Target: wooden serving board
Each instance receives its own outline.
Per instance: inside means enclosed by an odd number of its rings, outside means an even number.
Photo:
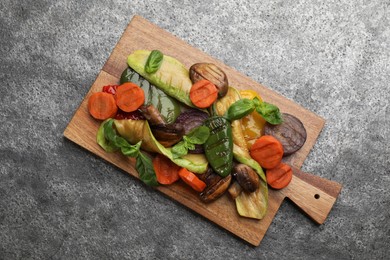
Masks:
[[[341,189],[341,185],[335,182],[324,179],[317,176],[301,172],[299,169],[313,146],[325,123],[324,119],[245,76],[240,73],[181,40],[139,16],[134,16],[98,76],[88,93],[68,125],[64,132],[64,136],[79,145],[111,163],[138,179],[138,174],[134,167],[135,160],[116,153],[106,153],[96,144],[96,134],[100,123],[89,115],[87,108],[87,102],[90,95],[95,92],[101,91],[103,85],[118,84],[121,73],[127,66],[126,60],[128,55],[137,49],[160,50],[165,54],[176,58],[189,68],[193,64],[199,62],[208,62],[213,63],[222,68],[228,76],[229,84],[239,89],[255,89],[265,101],[278,105],[282,112],[287,112],[296,116],[302,121],[307,131],[307,140],[305,144],[299,151],[284,160],[294,166],[294,175],[292,181],[287,188],[279,191],[269,190],[269,206],[267,214],[262,220],[257,220],[240,217],[236,211],[234,202],[227,194],[216,201],[208,204],[203,203],[198,199],[198,194],[181,182],[166,186],[159,185],[156,189],[173,199],[177,201],[239,237],[254,245],[259,245],[283,200],[288,197],[315,221],[320,224],[324,222],[332,207]]]

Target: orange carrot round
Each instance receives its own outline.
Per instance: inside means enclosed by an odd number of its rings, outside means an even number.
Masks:
[[[195,190],[199,192],[201,192],[206,188],[206,184],[202,181],[193,173],[189,171],[185,168],[181,168],[180,172],[179,170],[179,175],[181,179]]]
[[[264,135],[257,139],[250,149],[250,153],[251,157],[259,163],[263,168],[270,169],[275,167],[281,162],[283,155],[283,147],[281,143],[277,139],[272,136],[268,135]]]
[[[143,104],[144,104],[145,98],[144,92],[139,86],[135,84],[130,82],[127,82],[123,84],[119,86],[118,86],[115,94],[115,98],[117,106],[123,111],[128,112],[132,112],[136,110]]]
[[[177,181],[180,177],[179,178],[179,173],[180,167],[178,166],[174,163],[168,158],[162,155],[157,155],[153,160],[153,166],[156,174],[157,180],[160,184],[171,184]]]
[[[281,189],[285,187],[291,182],[293,173],[291,168],[288,164],[280,163],[279,165],[274,168],[266,170],[266,178],[268,185],[275,189]]]
[[[105,120],[109,118],[111,118],[115,116],[118,110],[115,100],[112,94],[107,93],[103,92],[96,92],[91,95],[88,100],[88,110],[92,117],[99,120]]]
[[[201,108],[205,108],[209,107],[214,103],[218,96],[218,90],[216,86],[214,84],[207,80],[200,80],[193,84],[190,91],[190,99],[191,101],[196,107]]]

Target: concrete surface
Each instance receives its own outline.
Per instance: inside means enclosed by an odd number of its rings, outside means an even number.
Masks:
[[[115,1],[85,1],[1,0],[0,5],[0,76],[1,80],[0,137],[0,259],[386,259],[390,252],[390,108],[388,104],[390,99],[390,2],[386,0],[354,1],[212,1]],[[137,13],[209,54],[327,119],[327,124],[302,169],[344,184],[344,188],[326,223],[318,227],[290,202],[284,203],[259,247],[252,247],[201,217],[140,183],[117,169],[63,138],[64,130],[130,20]]]

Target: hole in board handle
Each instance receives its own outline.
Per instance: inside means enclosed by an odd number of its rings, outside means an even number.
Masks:
[[[320,195],[319,194],[315,194],[314,197],[315,199],[319,199],[320,197]]]

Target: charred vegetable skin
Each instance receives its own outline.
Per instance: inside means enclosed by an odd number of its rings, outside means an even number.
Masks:
[[[214,171],[223,177],[229,175],[232,170],[233,160],[233,148],[232,131],[230,123],[226,118],[217,116],[213,116],[205,121],[205,125],[210,129],[210,136],[204,145],[205,154],[207,159]]]
[[[284,156],[290,155],[294,153],[302,147],[306,141],[307,135],[306,129],[301,121],[297,118],[291,114],[283,113],[282,115],[283,119],[283,123],[278,125],[266,124],[264,129],[266,135],[271,135],[280,141],[283,147],[284,151]]]
[[[258,174],[250,167],[244,164],[239,164],[235,166],[234,167],[233,172],[233,176],[237,181],[238,184],[242,187],[244,191],[249,192],[254,192],[258,189],[260,184],[258,183],[260,182]]]
[[[206,183],[206,188],[200,194],[200,199],[204,202],[210,202],[215,200],[222,196],[228,189],[230,185],[232,179],[232,175],[230,174],[224,178],[219,175],[216,173],[209,167],[205,173],[203,174],[198,174],[199,179]]]
[[[201,200],[204,202],[210,202],[215,200],[222,196],[227,190],[230,185],[232,179],[231,174],[230,174],[223,178],[222,178],[217,182],[213,185],[207,186],[206,187],[200,195]]]
[[[228,80],[226,75],[222,69],[215,65],[210,63],[196,63],[191,66],[190,71],[190,77],[192,82],[195,83],[197,82],[205,79],[211,82],[217,87],[218,91],[218,95],[221,97],[225,96],[228,90]]]
[[[161,114],[165,121],[169,124],[175,122],[176,118],[180,115],[181,111],[181,106],[177,100],[169,96],[161,90],[149,82],[134,70],[128,66],[123,72],[120,79],[121,84],[128,82],[132,82],[136,84],[142,88],[145,94],[145,105],[153,105]]]

